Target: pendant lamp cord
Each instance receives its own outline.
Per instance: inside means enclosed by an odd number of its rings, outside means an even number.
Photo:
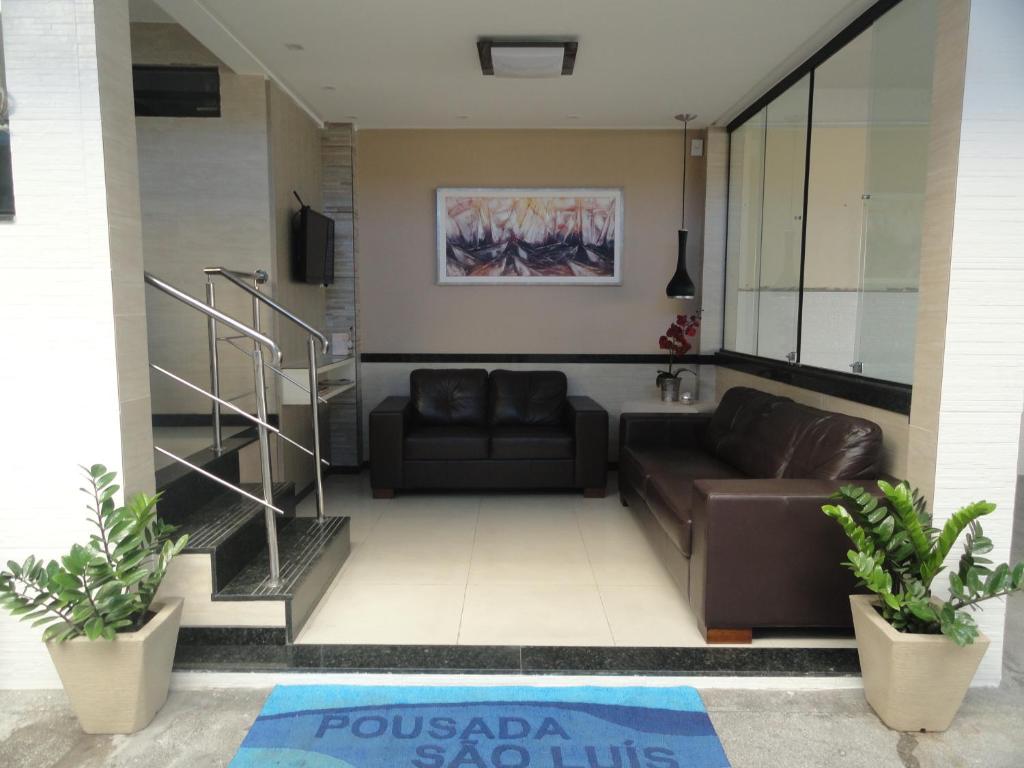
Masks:
[[[687,129],[688,121],[684,121],[684,143],[683,172],[682,197],[682,228],[686,230],[685,219],[686,210],[685,207],[686,185],[687,149]]]

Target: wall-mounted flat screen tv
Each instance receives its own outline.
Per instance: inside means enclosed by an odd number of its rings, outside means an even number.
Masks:
[[[311,284],[330,285],[334,280],[334,243],[335,229],[333,220],[304,204],[295,215],[293,221],[292,254],[292,274],[295,281]]]

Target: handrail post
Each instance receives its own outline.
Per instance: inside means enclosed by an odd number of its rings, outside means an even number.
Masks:
[[[265,387],[264,366],[262,348],[257,344],[255,348],[254,360],[255,391],[257,416],[262,423],[258,427],[262,486],[270,570],[269,586],[276,587],[281,585],[276,523],[273,501],[273,481],[271,471],[269,433],[265,425],[268,421]]]
[[[217,335],[217,322],[215,317],[211,315],[207,319],[210,366],[211,392],[215,397],[220,398],[219,363]],[[213,431],[213,449],[216,454],[221,454],[223,450],[221,416],[221,406],[217,400],[212,400],[211,414]],[[206,296],[207,304],[211,309],[215,309],[215,288],[212,280],[208,279],[206,285]]]
[[[316,502],[316,518],[319,523],[325,522],[325,508],[322,478],[318,385],[316,351],[316,339],[311,333],[308,337],[308,349],[309,385],[311,405],[312,429],[312,445],[314,469],[314,487]]]
[[[273,482],[270,456],[269,433],[265,426],[259,425],[259,434],[262,487],[265,504],[265,518],[270,568],[270,586],[275,587],[280,586],[280,568],[275,515],[273,509]],[[267,397],[263,356],[259,345],[254,345],[254,380],[258,419],[268,424]],[[259,300],[253,296],[253,330],[261,332]],[[259,283],[254,280],[254,287],[259,291]]]
[[[253,321],[253,329],[258,332],[262,333],[260,311],[260,301],[257,295],[253,295],[252,299]],[[258,278],[253,278],[253,286],[258,293],[260,289]],[[267,395],[264,381],[261,391],[265,400]]]

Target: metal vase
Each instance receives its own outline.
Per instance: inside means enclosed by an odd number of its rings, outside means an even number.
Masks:
[[[679,398],[680,388],[680,380],[675,377],[663,377],[660,383],[661,391],[661,400],[664,402],[677,402]]]

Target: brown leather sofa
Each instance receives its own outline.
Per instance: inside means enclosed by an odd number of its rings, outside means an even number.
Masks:
[[[419,369],[410,374],[410,397],[388,397],[369,414],[371,484],[375,498],[389,498],[398,490],[421,489],[536,489],[579,488],[589,497],[605,496],[608,454],[608,414],[589,397],[568,396],[566,375],[557,371],[519,371],[471,369]]]
[[[707,642],[750,642],[753,628],[845,628],[852,625],[848,597],[856,589],[854,577],[841,564],[849,547],[842,530],[820,511],[831,495],[846,480],[873,486],[880,473],[882,430],[870,421],[806,406],[746,387],[727,390],[714,414],[622,414],[620,425],[619,480],[621,501],[639,513],[663,559],[698,618],[700,628]]]

